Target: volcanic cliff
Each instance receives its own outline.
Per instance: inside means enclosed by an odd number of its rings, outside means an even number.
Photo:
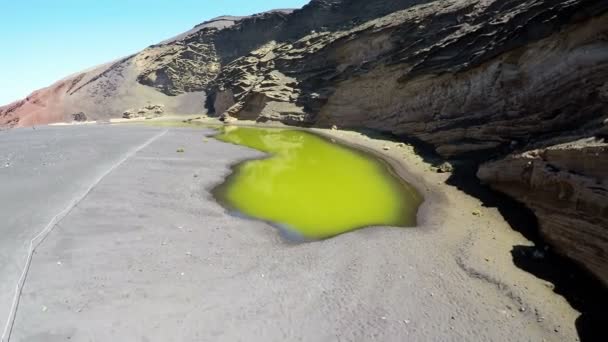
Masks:
[[[165,111],[178,114],[203,113],[229,118],[281,122],[291,125],[371,129],[431,146],[442,159],[473,160],[480,165],[477,174],[481,181],[527,205],[537,216],[542,237],[559,253],[572,258],[608,285],[608,46],[608,1],[600,0],[314,0],[300,10],[277,10],[248,17],[221,17],[202,24],[181,35],[148,48],[135,55],[69,77],[22,100],[0,108],[0,126],[23,126],[68,120],[81,111],[91,120],[118,117],[131,108],[162,104]]]

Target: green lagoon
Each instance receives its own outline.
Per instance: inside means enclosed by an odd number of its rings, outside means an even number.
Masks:
[[[371,226],[411,227],[416,225],[416,213],[423,199],[414,188],[399,178],[387,163],[371,155],[331,141],[318,135],[300,130],[267,128],[233,127],[229,126],[221,129],[215,139],[248,147],[270,154],[267,158],[250,160],[238,164],[226,181],[212,191],[218,201],[230,210],[245,216],[270,222],[279,228],[288,236],[306,240],[324,239],[356,229]]]

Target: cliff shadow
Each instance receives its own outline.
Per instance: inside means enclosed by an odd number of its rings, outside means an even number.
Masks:
[[[602,340],[601,336],[605,336],[605,330],[608,325],[608,315],[604,314],[608,306],[608,290],[592,275],[578,264],[567,258],[553,252],[552,248],[546,244],[539,232],[538,221],[533,211],[523,204],[508,196],[483,185],[476,176],[479,164],[485,159],[480,156],[473,156],[467,160],[458,160],[454,162],[455,170],[446,183],[453,186],[464,192],[481,200],[483,206],[496,208],[513,229],[535,244],[531,246],[514,245],[511,253],[514,264],[519,268],[554,285],[553,291],[566,299],[571,306],[581,313],[575,323],[581,342],[598,341]]]
[[[496,208],[512,228],[534,243],[533,247],[516,245],[511,252],[513,263],[519,268],[554,285],[553,291],[565,298],[572,307],[581,313],[575,323],[581,342],[600,341],[601,336],[605,336],[605,328],[608,324],[608,317],[605,313],[608,303],[608,292],[598,280],[579,265],[567,258],[554,253],[551,247],[545,243],[539,231],[537,218],[532,210],[509,196],[493,190],[482,184],[476,176],[477,170],[482,158],[474,158],[470,160],[454,161],[455,168],[452,175],[446,183],[453,186],[464,192],[481,200],[483,206]]]
[[[446,184],[453,186],[469,195],[479,199],[484,207],[496,208],[513,229],[535,244],[531,247],[516,245],[511,250],[512,261],[517,267],[543,280],[554,285],[553,291],[566,299],[571,306],[581,313],[575,323],[581,342],[603,341],[605,337],[605,330],[608,325],[608,315],[604,313],[608,307],[608,290],[602,285],[600,281],[576,263],[569,259],[553,252],[550,246],[545,243],[539,232],[537,219],[533,211],[523,204],[504,194],[493,190],[489,187],[482,184],[476,176],[479,165],[486,160],[500,156],[496,152],[492,153],[485,152],[466,155],[458,159],[450,160],[455,169]],[[424,161],[434,166],[438,166],[447,160],[440,157],[435,151],[434,147],[417,140],[406,137],[399,137],[384,133],[367,130],[356,130],[360,133],[372,138],[378,138],[398,142],[405,142],[411,144],[418,155],[422,157]]]
[[[582,269],[571,260],[551,252],[542,250],[537,247],[523,246],[514,246],[511,252],[515,265],[539,278],[554,284],[554,292],[564,297],[570,305],[581,313],[575,323],[581,342],[596,341],[605,341],[606,333],[606,326],[608,326],[608,316],[605,312],[608,305],[608,293],[599,280]]]

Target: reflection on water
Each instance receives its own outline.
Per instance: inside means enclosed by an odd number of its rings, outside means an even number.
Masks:
[[[213,191],[218,201],[230,209],[247,216],[268,221],[283,230],[283,234],[289,238],[320,239],[329,237],[362,227],[381,225],[407,227],[415,225],[417,210],[421,202],[421,197],[412,187],[395,176],[387,164],[366,154],[329,141],[314,134],[298,130],[237,127],[225,127],[216,139],[249,147],[268,153],[269,158],[247,161],[239,164],[225,182]]]

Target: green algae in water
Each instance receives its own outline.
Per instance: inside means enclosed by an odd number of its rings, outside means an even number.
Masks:
[[[421,202],[421,197],[414,188],[397,177],[387,163],[365,153],[334,143],[314,134],[299,130],[240,127],[225,127],[216,138],[222,141],[249,147],[270,154],[267,158],[246,161],[238,165],[224,183],[214,190],[215,197],[227,207],[250,217],[268,221],[287,230],[289,236],[294,233],[303,239],[323,239],[356,229],[371,226],[391,226],[406,227],[415,226],[417,210]]]

